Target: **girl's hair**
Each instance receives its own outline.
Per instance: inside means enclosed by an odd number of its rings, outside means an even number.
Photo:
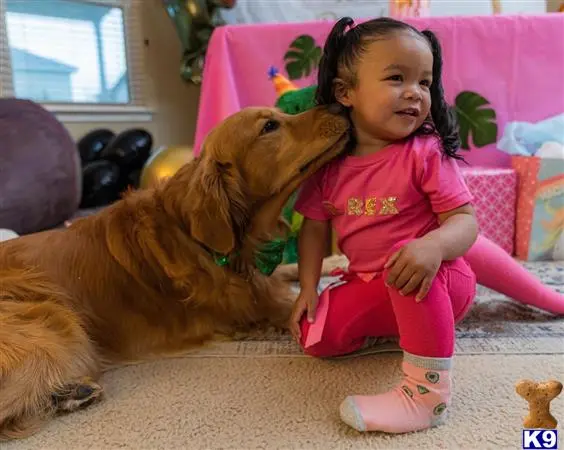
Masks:
[[[418,135],[425,135],[436,134],[441,138],[443,154],[456,159],[464,159],[456,153],[460,146],[460,140],[456,118],[452,110],[445,100],[442,82],[442,53],[440,44],[434,33],[428,30],[421,32],[407,23],[384,17],[361,23],[353,27],[355,21],[349,17],[344,17],[335,24],[326,41],[319,68],[317,88],[315,98],[316,103],[325,105],[336,103],[334,80],[341,77],[349,86],[354,86],[357,82],[355,70],[358,61],[367,48],[368,44],[381,37],[397,31],[410,31],[428,42],[433,54],[433,66],[432,71],[433,81],[430,88],[431,100],[431,120],[426,120],[420,128],[414,132]]]

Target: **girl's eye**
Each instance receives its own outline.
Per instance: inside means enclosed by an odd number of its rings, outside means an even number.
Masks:
[[[280,125],[279,121],[273,120],[268,120],[263,127],[261,131],[261,135],[264,134],[272,132],[278,129]]]
[[[387,80],[393,81],[397,81],[401,82],[403,79],[404,78],[400,75],[393,75],[387,78]]]
[[[428,87],[432,86],[431,85],[431,81],[427,80],[423,80],[419,83],[423,86]]]

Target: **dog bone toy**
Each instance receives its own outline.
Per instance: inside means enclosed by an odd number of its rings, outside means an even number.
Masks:
[[[561,393],[563,386],[561,382],[554,380],[543,382],[536,382],[529,380],[520,380],[516,385],[516,392],[529,403],[529,413],[525,418],[523,422],[524,428],[533,429],[555,429],[557,425],[557,421],[550,412],[550,402]]]

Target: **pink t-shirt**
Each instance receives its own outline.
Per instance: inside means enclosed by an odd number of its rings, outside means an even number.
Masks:
[[[317,172],[302,186],[295,208],[306,218],[323,221],[330,220],[337,234],[339,247],[350,261],[349,270],[356,272],[380,272],[393,245],[403,240],[421,237],[439,226],[437,214],[454,209],[470,202],[472,197],[459,171],[458,163],[441,152],[439,140],[433,136],[422,136],[389,145],[379,152],[366,156],[346,156],[333,161]]]

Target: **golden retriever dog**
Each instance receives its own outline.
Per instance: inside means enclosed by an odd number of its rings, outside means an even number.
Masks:
[[[88,405],[99,398],[102,390],[96,381],[108,367],[178,354],[209,341],[216,336],[248,331],[262,323],[285,328],[294,297],[287,285],[275,276],[264,276],[253,266],[257,246],[276,232],[281,211],[292,192],[310,175],[345,149],[350,124],[342,114],[320,106],[301,115],[286,115],[274,109],[249,108],[230,116],[207,136],[201,156],[183,166],[175,175],[156,188],[131,192],[96,215],[77,220],[65,229],[49,230],[0,243],[0,438],[9,439],[31,435],[56,413],[69,412]],[[226,265],[217,263],[223,257]]]

